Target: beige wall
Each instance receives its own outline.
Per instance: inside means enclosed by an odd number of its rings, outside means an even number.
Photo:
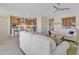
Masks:
[[[1,16],[4,18],[0,18],[0,36],[3,35],[7,35],[8,33],[8,32],[9,26],[8,28],[9,23],[9,21],[8,23],[9,17],[7,16]]]
[[[48,33],[49,27],[49,22],[48,18],[44,17],[37,17],[37,32],[44,32]]]
[[[42,31],[45,31],[47,34],[49,30],[49,19],[47,17],[43,17],[42,20]]]
[[[54,19],[55,19],[55,23],[60,23],[56,25],[54,25],[55,29],[55,30],[59,28],[62,28],[62,19],[63,17],[67,17],[76,16],[76,28],[78,28],[79,30],[79,14],[75,12],[61,12],[63,13],[58,13],[55,15],[53,15]]]

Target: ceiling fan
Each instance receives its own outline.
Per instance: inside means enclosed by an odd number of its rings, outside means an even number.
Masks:
[[[55,13],[59,11],[70,10],[70,8],[61,8],[57,6],[53,5],[53,8],[57,9],[52,13]]]

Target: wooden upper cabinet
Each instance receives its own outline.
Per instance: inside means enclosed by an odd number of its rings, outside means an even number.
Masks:
[[[76,17],[74,16],[72,17],[70,17],[62,18],[62,26],[71,26],[76,25]]]
[[[34,21],[35,20],[29,19],[25,19],[25,24],[28,25],[33,25]]]
[[[10,24],[14,24],[17,25],[19,24],[19,18],[14,16],[10,16]]]
[[[66,23],[66,18],[62,18],[62,25],[65,26],[66,26],[67,22]]]
[[[10,25],[20,25],[18,24],[25,23],[27,25],[36,25],[37,21],[36,22],[37,18],[29,19],[28,18],[24,19],[23,20],[18,17],[14,16],[10,16]]]

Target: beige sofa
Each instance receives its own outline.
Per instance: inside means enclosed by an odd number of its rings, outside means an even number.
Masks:
[[[21,32],[20,33],[20,38],[19,36],[20,42],[20,47],[24,52],[25,54],[30,55],[66,55],[66,52],[69,47],[69,46],[68,42],[63,42],[57,46],[56,47],[56,42],[52,39],[50,37],[42,36],[44,35],[35,34],[28,32],[23,31]]]

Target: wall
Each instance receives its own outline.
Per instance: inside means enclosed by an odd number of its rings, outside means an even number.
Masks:
[[[47,34],[49,30],[49,19],[46,17],[42,17],[42,31],[43,31]]]
[[[39,34],[42,30],[42,21],[41,17],[37,17],[37,32],[39,32]]]
[[[20,5],[16,6],[16,5],[11,6],[13,5],[8,6],[6,5],[7,6],[3,5],[4,6],[0,7],[0,15],[5,17],[2,19],[0,19],[0,31],[1,33],[6,32],[6,34],[9,28],[8,21],[9,23],[9,17],[10,15],[19,16],[27,16],[25,17],[29,16],[27,17],[36,16],[41,16],[39,17],[38,17],[38,21],[39,23],[37,24],[42,24],[37,26],[38,28],[38,30],[39,32],[43,30],[47,30],[45,29],[49,30],[49,25],[47,25],[49,21],[47,19],[49,18],[46,19],[45,17],[43,18],[40,17],[43,16],[49,17],[49,16],[54,18],[55,19],[55,23],[57,23],[57,22],[61,24],[59,24],[54,26],[55,28],[55,30],[59,28],[62,28],[61,23],[61,19],[62,17],[66,17],[69,16],[67,17],[72,16],[76,16],[77,21],[76,22],[76,26],[79,30],[79,12],[78,14],[79,10],[79,7],[78,9],[79,5],[79,4],[63,4],[61,3],[59,7],[66,8],[64,7],[69,7],[70,9],[71,10],[62,11],[58,11],[58,12],[53,14],[52,12],[55,10],[52,6],[51,8],[52,4],[42,4],[44,5],[40,4],[36,5],[37,4],[33,5],[34,4],[29,5],[31,4],[27,5],[26,9],[22,9],[24,8]],[[39,21],[43,21],[44,23],[39,22]],[[44,20],[39,20],[42,19]],[[2,29],[1,27],[2,25]],[[21,7],[23,8],[20,8]],[[22,14],[19,14],[20,13]]]
[[[49,29],[49,21],[47,17],[37,17],[37,32],[42,32],[43,34],[47,34]]]
[[[58,11],[57,13],[52,15],[55,19],[55,23],[60,23],[56,25],[54,25],[55,29],[55,31],[63,29],[62,24],[62,19],[63,17],[67,17],[76,16],[76,28],[79,29],[79,12],[78,14],[79,10],[78,12],[79,8],[77,7],[72,6],[71,9],[71,10],[62,11]],[[76,40],[79,42],[79,39]]]
[[[79,15],[77,11],[69,11],[65,12],[62,12],[58,13],[55,15],[52,16],[55,18],[55,23],[60,23],[58,25],[54,25],[55,29],[55,30],[59,28],[59,29],[62,28],[63,30],[62,25],[62,19],[63,17],[67,17],[76,16],[76,28],[78,28],[79,30]]]
[[[9,20],[11,14],[12,15],[20,15],[18,13],[14,13],[10,11],[6,10],[8,9],[5,10],[1,8],[0,11],[0,16],[2,16],[2,18],[0,18],[0,36],[3,36],[11,34],[9,33],[10,27],[10,18]]]
[[[7,35],[8,33],[8,23],[9,17],[7,16],[1,16],[4,18],[0,18],[0,36],[3,35]]]

